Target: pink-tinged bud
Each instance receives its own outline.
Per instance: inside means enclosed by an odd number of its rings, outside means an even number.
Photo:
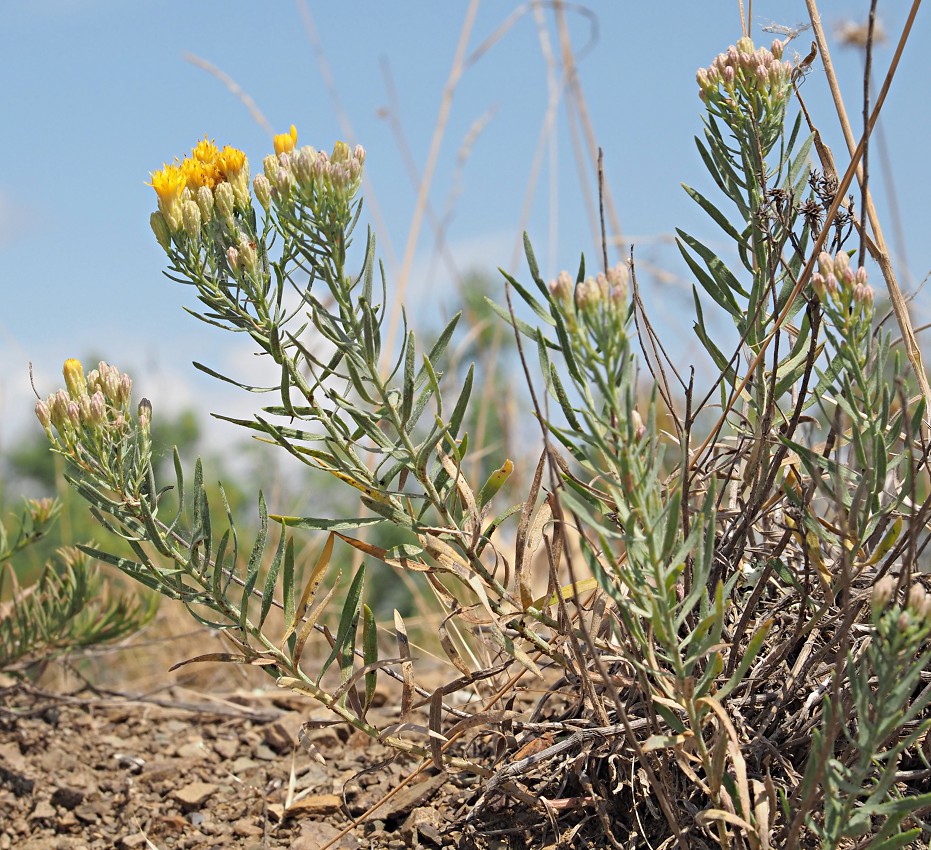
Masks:
[[[106,404],[102,392],[98,390],[90,397],[89,404],[88,419],[91,424],[96,427],[102,427],[106,425]]]
[[[185,201],[182,206],[183,220],[183,225],[185,232],[191,240],[197,240],[200,235],[202,219],[200,209],[196,201]]]
[[[79,428],[81,423],[80,410],[76,402],[72,401],[68,401],[66,408],[67,419],[74,428]]]
[[[566,271],[562,271],[555,280],[550,282],[549,287],[551,294],[555,300],[564,303],[571,303],[573,289],[572,278]]]
[[[294,178],[292,173],[288,168],[281,167],[277,171],[273,185],[275,189],[283,198],[289,195],[294,183]]]
[[[722,75],[724,88],[729,91],[733,91],[735,84],[735,72],[733,66],[729,66],[724,69]]]
[[[81,396],[87,396],[87,384],[82,365],[79,360],[71,358],[65,361],[63,368],[63,375],[70,397],[75,399]]]
[[[67,417],[67,406],[70,400],[68,394],[63,390],[59,390],[47,399],[52,421],[55,426],[60,429],[64,426],[65,421]]]
[[[843,251],[839,251],[836,255],[834,261],[835,275],[839,277],[843,272],[843,270],[849,267],[850,263],[849,255]]]
[[[365,150],[362,145],[356,145],[353,152],[353,157],[360,165],[364,164],[366,154]]]
[[[755,50],[754,44],[752,40],[749,36],[744,36],[736,43],[736,50],[743,53],[752,54]]]
[[[814,272],[811,277],[811,284],[813,289],[819,300],[824,301],[825,299],[825,277],[819,272]]]
[[[118,402],[120,406],[127,405],[130,401],[133,381],[128,374],[122,374],[120,377],[119,391],[118,396]]]
[[[311,185],[313,181],[313,167],[316,157],[316,153],[315,149],[309,146],[304,146],[297,154],[293,162],[293,169],[296,177],[299,184],[306,187]]]
[[[278,159],[275,155],[269,154],[263,159],[263,168],[265,177],[271,184],[279,167],[279,163]]]
[[[780,60],[782,59],[785,44],[781,41],[777,39],[778,40],[774,40],[770,48],[772,54],[775,59]]]
[[[47,405],[43,400],[38,400],[35,406],[35,411],[37,418],[42,426],[46,431],[50,430],[51,424],[51,416]]]
[[[271,186],[269,180],[264,174],[256,175],[253,185],[256,197],[261,206],[268,212],[271,202]]]
[[[201,216],[203,222],[207,223],[213,218],[214,198],[212,191],[206,186],[200,186],[197,191],[196,200]]]
[[[853,297],[854,301],[868,306],[872,305],[874,301],[875,295],[873,288],[869,285],[857,283],[853,289]]]
[[[235,198],[233,190],[229,183],[225,182],[221,182],[216,187],[214,191],[215,209],[219,218],[226,222],[232,221],[235,202]]]
[[[119,404],[120,382],[120,371],[115,367],[105,363],[101,363],[101,377],[102,387],[105,397],[117,406]]]
[[[157,211],[150,214],[150,226],[159,244],[166,252],[170,250],[171,246],[171,236],[168,224],[162,212]]]
[[[608,281],[607,277],[604,273],[600,273],[595,277],[595,282],[598,288],[599,297],[603,300],[609,300],[611,293],[611,287]]]
[[[899,616],[897,620],[897,630],[900,632],[906,632],[911,624],[911,620],[907,612],[903,611]]]
[[[739,52],[736,46],[732,45],[728,47],[725,56],[725,66],[735,66],[739,61]]]
[[[328,173],[328,159],[325,153],[321,151],[318,155],[314,163],[314,178],[319,182],[324,181]]]
[[[696,80],[701,90],[709,90],[714,87],[709,77],[708,71],[704,68],[699,68],[696,74]]]
[[[240,257],[239,252],[236,247],[230,246],[227,250],[226,255],[228,264],[231,270],[234,275],[238,274],[240,266]]]
[[[622,292],[622,298],[625,299],[628,291],[628,284],[629,272],[626,264],[622,262],[618,262],[613,268],[609,268],[607,274],[608,281],[616,289],[620,288]]]
[[[855,271],[848,265],[842,270],[841,277],[845,286],[849,287],[853,286],[855,279]]]
[[[770,75],[768,69],[762,65],[756,68],[755,74],[758,87],[764,92],[768,89],[770,81]]]
[[[281,153],[278,157],[278,162],[279,168],[283,168],[291,172],[293,166],[292,161],[292,155],[288,153]]]
[[[871,606],[874,620],[887,608],[894,595],[897,583],[895,579],[891,576],[887,575],[875,584],[872,591]]]
[[[834,274],[834,263],[833,259],[829,253],[823,250],[818,257],[819,272],[826,277]]]
[[[144,434],[148,434],[150,430],[152,418],[152,407],[151,403],[147,398],[143,398],[140,402],[137,409],[138,424],[140,429]]]
[[[87,423],[89,422],[91,409],[90,408],[90,397],[85,394],[74,400],[77,405],[81,422]]]
[[[866,269],[860,265],[856,272],[855,279],[858,284],[866,285],[868,278]]]
[[[633,426],[635,439],[639,442],[643,437],[646,431],[646,429],[641,416],[638,410],[634,409],[632,413],[632,424]]]

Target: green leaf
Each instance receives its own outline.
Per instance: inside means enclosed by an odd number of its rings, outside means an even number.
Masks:
[[[355,575],[348,591],[340,617],[335,640],[331,651],[321,668],[316,680],[318,686],[326,671],[337,657],[341,657],[348,644],[354,641],[354,637],[364,583],[365,567],[364,562]]]
[[[378,644],[377,627],[374,615],[369,606],[364,604],[362,608],[362,617],[363,629],[362,633],[363,655],[363,662],[366,667],[378,661]],[[377,684],[377,667],[365,674],[365,694],[364,707],[366,711],[371,704],[374,697]]]
[[[339,519],[274,515],[269,515],[270,519],[287,527],[329,531],[354,529],[378,524],[383,521],[381,517],[358,517]]]
[[[502,269],[498,269],[512,287],[518,292],[523,299],[537,315],[544,322],[549,325],[554,325],[555,323],[549,312],[541,303],[537,301],[533,295],[514,278]]]
[[[259,511],[260,527],[247,566],[242,598],[240,606],[240,627],[245,631],[250,598],[256,583],[262,558],[267,540],[268,524],[267,508],[262,491],[259,490]]]
[[[271,608],[278,577],[282,563],[285,550],[286,540],[286,536],[283,532],[279,538],[279,542],[274,557],[267,573],[263,591],[258,627],[261,628]]]
[[[410,331],[405,349],[405,362],[400,419],[402,426],[406,425],[411,415],[413,407],[415,388],[415,336],[413,331]]]
[[[724,214],[713,204],[700,193],[696,190],[683,183],[682,187],[686,192],[724,231],[736,244],[749,248],[749,245],[743,235],[737,231]]]

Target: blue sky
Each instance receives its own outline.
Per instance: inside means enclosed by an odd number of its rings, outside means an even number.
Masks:
[[[394,127],[400,125],[412,162],[423,173],[444,91],[469,4],[460,0],[333,3],[252,2],[194,3],[171,0],[5,0],[0,8],[0,70],[6,91],[0,181],[0,409],[0,446],[31,417],[27,363],[33,361],[40,393],[57,388],[62,359],[96,353],[136,374],[138,390],[166,409],[190,404],[243,414],[250,400],[194,372],[191,359],[252,376],[255,364],[239,338],[198,323],[180,308],[194,305],[192,292],[162,278],[163,257],[148,228],[155,195],[145,184],[148,172],[185,153],[203,134],[246,150],[255,172],[271,145],[269,134],[224,83],[185,57],[195,55],[229,76],[250,96],[276,133],[296,123],[301,142],[328,149],[338,137],[363,144],[367,151],[367,223],[375,224],[390,278],[399,273],[417,198]],[[713,242],[718,234],[681,190],[680,182],[708,187],[692,138],[702,128],[694,72],[740,36],[737,3],[726,0],[681,3],[601,2],[565,12],[593,131],[604,151],[605,168],[623,232],[636,243],[643,285],[658,324],[674,338],[684,366],[692,355],[689,283],[669,236],[677,225]],[[478,6],[466,52],[472,57],[455,90],[429,197],[438,217],[453,203],[445,234],[457,271],[525,268],[512,262],[549,97],[540,34],[529,5],[487,0]],[[883,115],[909,267],[899,268],[902,280],[921,281],[931,268],[927,206],[931,181],[927,165],[931,26],[923,13],[916,24]],[[595,191],[592,171],[578,175],[564,101],[557,112],[526,223],[546,275],[577,266],[579,253],[597,256],[581,190]],[[456,307],[451,268],[438,258],[433,226],[424,221],[407,290],[414,320],[430,327]],[[843,169],[847,160],[819,63],[804,84],[803,93]],[[807,19],[802,0],[753,3],[756,41],[772,41],[759,27],[771,22],[792,26]],[[850,113],[858,113],[862,57],[831,40]],[[875,69],[884,74],[905,16],[905,3],[879,4],[889,41],[875,52]],[[846,19],[864,20],[868,2],[822,2],[824,23],[831,32]],[[891,243],[887,188],[876,164],[871,185]],[[551,5],[542,11],[551,50],[560,49]],[[812,38],[806,32],[788,50],[806,52]],[[916,320],[928,320],[927,299],[918,297]],[[461,168],[456,162],[470,133],[469,157]],[[509,18],[512,26],[487,42]],[[324,66],[340,99],[334,102]]]

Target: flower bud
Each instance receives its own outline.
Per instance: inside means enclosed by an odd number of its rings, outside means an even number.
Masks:
[[[271,187],[268,179],[263,173],[256,176],[253,182],[253,186],[256,197],[261,206],[268,212],[271,202]]]
[[[353,152],[353,157],[360,165],[364,164],[365,157],[366,153],[362,145],[356,145]]]
[[[833,259],[829,253],[823,250],[818,257],[818,264],[820,273],[826,277],[834,274],[834,263]]]
[[[635,438],[638,442],[642,439],[646,431],[646,429],[641,416],[638,410],[634,409],[632,412],[632,422]]]
[[[732,92],[735,87],[735,72],[733,66],[727,66],[722,73],[723,84],[725,89]]]
[[[213,218],[214,202],[214,198],[213,194],[209,188],[205,186],[201,186],[197,191],[196,200],[201,216],[203,223],[207,223]]]
[[[811,277],[811,283],[813,290],[820,301],[825,301],[825,283],[826,281],[824,275],[819,272],[814,272]]]
[[[834,260],[835,276],[841,277],[839,276],[843,274],[844,269],[848,268],[850,264],[850,257],[845,251],[838,251]]]
[[[903,611],[898,617],[896,627],[899,632],[906,632],[909,628],[911,624],[911,620],[907,612]]]
[[[144,434],[148,434],[150,430],[152,417],[152,404],[147,398],[143,398],[140,402],[137,409],[137,413],[139,428]]]
[[[71,425],[75,428],[79,428],[81,423],[80,410],[76,402],[72,401],[69,401],[66,406],[66,416]]]
[[[79,360],[71,358],[65,361],[63,368],[63,373],[65,384],[72,399],[87,395],[87,385],[82,365]]]
[[[295,176],[300,185],[306,187],[312,184],[314,175],[313,168],[314,162],[316,158],[316,153],[315,149],[309,146],[304,146],[293,159],[293,168]]]
[[[118,397],[120,406],[127,405],[130,401],[132,389],[132,380],[128,374],[122,374],[120,377],[119,390]]]
[[[35,412],[38,419],[43,428],[47,431],[49,431],[51,426],[51,417],[49,409],[45,401],[39,399],[35,406]]]
[[[271,182],[274,178],[280,165],[277,156],[269,153],[263,160],[263,169],[265,177]]]
[[[908,610],[916,614],[922,613],[924,609],[927,595],[921,584],[915,582],[910,589],[908,594],[906,606]]]
[[[841,274],[841,279],[846,287],[852,287],[855,280],[855,273],[852,267],[848,266],[844,268]]]
[[[855,276],[856,281],[858,284],[867,285],[868,276],[865,268],[861,266],[857,269]]]
[[[254,272],[257,265],[257,257],[255,243],[251,242],[246,239],[242,239],[238,245],[239,250],[240,260],[243,267],[247,272]]]
[[[774,40],[770,48],[771,53],[776,60],[781,60],[783,55],[784,47],[784,42],[778,40]]]
[[[106,403],[102,392],[98,389],[90,398],[89,403],[88,420],[94,427],[104,427],[106,424]]]
[[[234,275],[238,274],[240,266],[240,259],[239,252],[236,247],[230,246],[227,250],[226,255],[228,264],[231,270]]]
[[[894,595],[897,583],[895,579],[890,575],[886,575],[875,584],[872,591],[871,606],[874,620],[886,609]]]
[[[280,167],[277,172],[273,184],[274,187],[282,198],[286,198],[289,194],[294,184],[294,178],[290,169],[284,167]]]
[[[233,219],[233,213],[235,201],[233,190],[229,183],[223,182],[217,185],[214,192],[215,206],[218,217],[229,224]]]
[[[159,244],[165,251],[169,251],[171,246],[171,237],[168,224],[164,216],[161,211],[155,211],[150,216],[150,226]]]
[[[199,238],[201,227],[201,212],[197,201],[185,201],[182,208],[183,214],[183,224],[185,232],[192,241]]]
[[[573,291],[572,280],[568,272],[562,271],[555,280],[550,282],[549,287],[551,294],[555,300],[564,303],[571,303]]]

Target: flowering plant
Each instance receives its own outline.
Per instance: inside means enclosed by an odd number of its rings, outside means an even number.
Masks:
[[[63,389],[36,406],[53,448],[70,459],[70,479],[105,524],[128,540],[134,559],[86,550],[188,607],[194,617],[223,633],[233,650],[191,658],[256,665],[366,734],[442,767],[468,770],[486,778],[469,818],[474,824],[499,790],[531,806],[571,784],[591,802],[613,847],[647,830],[683,847],[698,834],[722,847],[823,846],[899,847],[918,836],[927,795],[899,795],[897,769],[927,731],[928,690],[913,694],[927,656],[928,606],[916,575],[929,503],[917,494],[928,454],[915,442],[925,408],[908,400],[906,371],[872,321],[875,297],[864,268],[853,268],[836,215],[839,201],[810,173],[801,117],[787,124],[794,69],[781,42],[757,50],[746,35],[697,75],[706,128],[697,148],[730,210],[685,187],[734,246],[733,264],[682,230],[677,244],[695,279],[696,333],[719,374],[704,394],[690,380],[674,391],[643,308],[632,261],[545,282],[525,239],[531,286],[505,275],[509,307],[494,307],[514,329],[542,442],[541,457],[517,503],[502,504],[515,463],[506,457],[484,482],[468,480],[466,460],[475,450],[464,427],[474,380],[471,369],[449,405],[441,364],[459,317],[425,350],[408,327],[398,351],[382,351],[382,331],[388,294],[370,233],[358,272],[348,271],[365,151],[338,142],[329,154],[298,145],[296,128],[278,137],[253,182],[244,153],[203,139],[185,158],[151,175],[159,206],[150,223],[176,281],[193,286],[204,323],[245,334],[275,366],[275,399],[250,420],[232,420],[305,465],[352,488],[362,509],[351,518],[271,514],[259,493],[260,533],[242,555],[230,510],[224,505],[222,534],[196,465],[186,521],[183,470],[176,462],[177,515],[164,519],[167,492],[151,471],[151,403],[132,408],[129,379],[107,363],[88,374],[68,360]],[[388,656],[364,586],[372,562],[422,578],[436,601],[439,643],[457,673],[454,681],[429,690],[419,681],[403,615],[393,613],[394,655]],[[499,730],[504,741],[571,730],[568,739],[496,766],[457,747],[456,739],[475,727]],[[365,556],[344,592],[334,634],[324,622],[340,578],[323,583],[340,546]],[[326,541],[302,590],[296,581],[294,533],[300,529],[323,531]],[[381,728],[367,718],[380,676],[401,690],[397,723]],[[497,706],[523,675],[535,675],[544,694],[527,715]],[[737,334],[732,355],[704,313],[709,300]],[[381,548],[357,530],[390,526],[400,543]],[[654,381],[644,394],[634,347],[639,338]],[[537,393],[523,346],[534,345],[545,393]],[[557,722],[539,719],[556,693],[570,706]],[[515,291],[539,321],[533,325],[515,314],[510,295]],[[538,552],[548,590],[538,597],[531,580]],[[309,670],[304,648],[322,638],[322,661]],[[468,688],[481,697],[464,708],[451,695]],[[634,765],[636,780],[619,775],[620,755]],[[552,767],[574,747],[566,778]],[[631,805],[638,824],[612,818]]]

